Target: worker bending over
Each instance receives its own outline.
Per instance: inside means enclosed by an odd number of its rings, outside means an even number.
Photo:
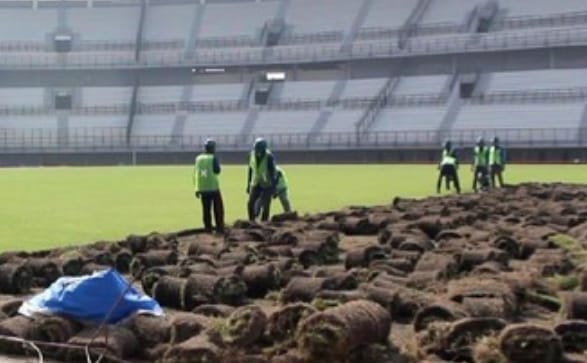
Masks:
[[[439,174],[437,182],[437,193],[441,192],[442,179],[444,178],[446,182],[446,189],[450,191],[450,185],[452,181],[456,190],[459,195],[461,193],[460,184],[458,174],[458,164],[459,164],[456,152],[452,147],[452,143],[449,141],[447,141],[444,147],[442,152],[441,161],[439,165]]]
[[[267,221],[269,217],[271,200],[275,190],[275,163],[273,155],[268,149],[267,142],[262,138],[256,138],[253,149],[250,153],[246,192],[249,194],[249,198],[247,207],[249,220],[255,220],[261,214],[261,221]]]
[[[498,180],[500,187],[504,187],[503,177],[503,173],[505,169],[506,155],[505,149],[501,147],[498,137],[494,137],[492,145],[489,150],[489,160],[491,180],[491,184],[494,189],[496,186],[496,176]]]
[[[288,197],[288,183],[286,175],[283,169],[279,167],[276,167],[276,184],[275,182],[276,187],[275,192],[273,197],[276,198],[278,197],[281,203],[284,212],[291,212],[291,204]]]
[[[489,177],[488,173],[489,155],[489,149],[486,147],[484,139],[481,137],[478,138],[476,147],[474,149],[473,162],[472,169],[474,173],[473,182],[473,190],[476,192],[478,189],[479,184],[484,191],[489,188]]]
[[[204,228],[208,233],[213,231],[211,216],[212,208],[213,208],[216,227],[216,232],[220,233],[224,232],[224,208],[219,183],[219,176],[221,169],[218,159],[215,154],[216,148],[216,142],[209,138],[205,143],[205,152],[196,157],[195,162],[194,178],[193,179],[195,191],[195,197],[201,199]]]

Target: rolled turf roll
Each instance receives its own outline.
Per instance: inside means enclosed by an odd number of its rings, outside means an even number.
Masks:
[[[222,339],[224,343],[234,346],[245,347],[255,343],[263,334],[267,325],[267,317],[260,307],[253,305],[247,305],[239,308],[232,312],[221,329]]]
[[[331,301],[336,301],[342,303],[357,300],[364,300],[367,298],[365,293],[361,291],[357,290],[344,291],[336,290],[322,290],[317,293],[315,298],[312,303],[314,303],[316,299],[326,300]]]
[[[185,310],[191,310],[186,305],[188,280],[169,276],[161,276],[153,285],[151,295],[162,306]]]
[[[135,255],[130,264],[130,271],[133,277],[138,278],[147,268],[156,266],[171,265],[175,265],[178,261],[178,255],[176,251],[170,250],[151,250],[151,251]]]
[[[127,328],[119,326],[106,326],[99,330],[94,327],[85,328],[69,339],[68,344],[78,347],[84,347],[88,346],[92,357],[95,358],[101,355],[105,351],[107,355],[120,359],[132,358],[139,350],[139,344],[134,334]],[[86,355],[83,349],[78,349],[68,348],[66,361],[80,362],[86,360]]]
[[[199,274],[192,274],[188,279],[188,284],[186,288],[186,309],[193,310],[196,306],[207,303],[219,303],[229,305],[237,305],[241,304],[245,297],[247,290],[247,285],[239,276],[215,276]]]
[[[467,297],[462,300],[463,307],[470,317],[487,317],[502,318],[506,319],[512,316],[513,312],[513,307],[505,300],[501,297]]]
[[[451,301],[462,303],[470,315],[479,317],[490,316],[506,318],[516,313],[518,309],[518,300],[516,295],[509,285],[503,282],[491,279],[465,278],[464,279],[451,281],[448,285],[448,296]]]
[[[81,330],[81,324],[73,320],[58,316],[46,316],[34,321],[30,333],[30,338],[34,340],[52,343],[65,343]],[[63,358],[66,352],[63,348],[50,347],[43,347],[43,351],[51,356]]]
[[[440,301],[421,308],[416,314],[413,321],[413,327],[416,332],[426,329],[428,325],[434,322],[452,322],[467,317],[467,313],[459,305],[449,301]]]
[[[580,279],[580,290],[584,292],[587,292],[587,269],[585,269],[581,272]]]
[[[195,336],[179,344],[171,346],[169,350],[164,355],[162,362],[165,363],[221,363],[220,352],[221,354],[220,348],[209,340],[206,336]]]
[[[320,258],[323,263],[334,263],[338,262],[339,254],[338,246],[338,242],[328,239],[324,240],[303,240],[298,243],[296,249],[299,249],[317,252]]]
[[[292,304],[289,304],[283,307],[271,314],[268,321],[267,330],[269,337],[275,341],[281,341],[293,337],[299,322],[312,314],[317,312],[318,310],[310,304],[302,303],[296,303]]]
[[[565,300],[564,311],[567,319],[580,319],[587,320],[587,292],[573,292],[565,296]]]
[[[299,277],[293,277],[283,290],[281,298],[283,302],[287,303],[299,301],[308,302],[314,298],[319,291],[324,290],[335,289],[335,281],[325,278]]]
[[[1,303],[0,304],[0,311],[8,317],[13,317],[17,315],[19,309],[24,301],[23,299],[15,298],[14,298]]]
[[[202,315],[209,317],[216,318],[225,318],[229,316],[235,309],[234,307],[228,305],[218,304],[205,304],[197,307],[191,312]]]
[[[80,272],[81,275],[90,275],[94,273],[95,272],[106,270],[112,267],[109,265],[104,265],[95,263],[90,261],[91,262],[86,262],[83,266]]]
[[[395,270],[400,271],[407,274],[412,272],[414,268],[415,264],[411,261],[407,259],[403,258],[390,258],[392,259],[378,260],[374,260],[369,264],[369,268],[376,269],[381,266],[389,266]]]
[[[350,302],[323,312],[313,314],[300,322],[296,335],[296,339],[299,349],[307,355],[317,357],[327,357],[331,360],[347,356],[350,352],[358,346],[386,341],[391,327],[391,318],[388,312],[380,306],[370,301],[362,300]]]
[[[32,273],[30,269],[22,264],[11,263],[8,263],[0,265],[0,293],[9,294],[24,294],[30,291],[32,283]]]
[[[415,267],[416,264],[419,260],[422,254],[421,252],[417,251],[411,251],[392,249],[392,251],[390,255],[391,258],[400,258],[409,260]]]
[[[4,320],[0,322],[0,335],[25,339],[30,339],[31,332],[34,321],[26,316],[18,315]],[[8,354],[22,354],[24,351],[22,343],[17,343],[5,341],[0,341],[0,352]]]
[[[345,266],[348,270],[354,267],[367,267],[372,261],[385,259],[386,255],[383,249],[379,246],[368,246],[364,247],[356,248],[346,252],[345,262]]]
[[[484,336],[494,335],[500,332],[508,323],[500,319],[492,318],[465,318],[456,321],[451,324],[445,335],[441,340],[442,344],[442,349],[436,353],[440,358],[455,361],[471,361],[473,345],[477,340]]]
[[[351,216],[342,218],[339,222],[340,224],[340,230],[347,235],[376,235],[379,231],[379,226],[371,222],[368,217],[349,217]]]
[[[227,263],[232,265],[237,264],[241,264],[248,265],[253,264],[259,262],[260,258],[255,252],[249,250],[241,249],[224,252],[220,254],[219,259],[221,264]]]
[[[407,278],[408,279],[407,286],[411,288],[424,289],[438,284],[438,282],[446,279],[446,275],[445,271],[441,270],[432,270],[428,271],[415,271],[410,274]]]
[[[459,263],[459,272],[470,271],[476,267],[484,263],[491,262],[495,262],[507,267],[509,260],[509,256],[506,252],[496,248],[477,248],[463,251]]]
[[[58,259],[55,263],[53,260],[46,258],[31,258],[25,261],[25,266],[29,268],[32,273],[33,277],[33,285],[39,287],[48,287],[52,283],[58,279],[62,274],[60,269],[58,265]]]
[[[175,266],[160,266],[158,267],[151,267],[144,271],[141,277],[141,285],[144,292],[152,297],[152,289],[155,284],[162,276],[166,276],[177,277],[179,268]]]
[[[183,312],[174,314],[171,320],[170,340],[171,344],[176,344],[182,342],[191,338],[210,328],[212,325],[212,320],[208,317],[198,314]]]
[[[554,328],[555,333],[561,338],[563,347],[566,352],[582,352],[587,350],[587,320],[567,320],[557,324]]]
[[[115,265],[116,270],[124,274],[129,272],[130,270],[130,264],[133,258],[131,253],[130,250],[123,249],[117,253],[116,254],[114,259]]]
[[[292,251],[292,246],[288,245],[277,245],[273,246],[264,246],[260,247],[260,252],[264,255],[270,257],[276,257],[280,256],[287,257],[293,257],[294,255]]]
[[[280,270],[271,264],[266,264],[262,265],[250,265],[246,266],[240,275],[247,286],[247,296],[253,298],[264,297],[268,291],[278,289],[281,285],[282,279]]]
[[[235,227],[228,232],[226,238],[226,242],[245,242],[250,241],[263,242],[269,239],[271,233],[267,231],[260,228],[239,229]]]
[[[77,276],[81,274],[81,271],[85,262],[81,255],[77,253],[72,254],[66,253],[58,257],[59,262],[62,273],[66,276]]]
[[[511,258],[521,258],[522,247],[520,242],[513,237],[509,236],[501,235],[503,236],[497,236],[492,242],[493,246],[508,253]]]
[[[189,244],[187,252],[188,256],[192,256],[207,255],[215,257],[219,256],[222,253],[228,251],[227,246],[223,242],[219,241],[208,241],[205,243],[201,241],[196,241]]]
[[[411,238],[404,241],[399,245],[398,249],[405,251],[412,251],[422,253],[434,249],[434,244],[430,240],[421,238]]]
[[[270,245],[289,245],[289,246],[297,244],[300,239],[301,233],[295,230],[291,229],[279,229],[273,233],[268,241]]]
[[[499,337],[499,343],[502,354],[512,363],[523,363],[532,362],[555,363],[561,361],[563,349],[561,341],[554,331],[548,328],[528,323],[514,324],[507,327],[502,331]]]
[[[458,257],[454,254],[445,253],[425,252],[420,258],[416,264],[414,268],[414,272],[431,271],[441,271],[446,278],[453,276],[457,273],[458,269]]]
[[[476,266],[475,266],[471,272],[472,275],[496,275],[503,271],[504,271],[505,267],[504,265],[498,262],[494,261],[489,261]]]
[[[135,314],[126,324],[129,329],[134,333],[138,340],[139,344],[143,347],[153,347],[159,344],[167,343],[170,341],[171,329],[171,322],[163,317],[146,314]]]
[[[301,248],[292,248],[291,251],[292,255],[297,258],[298,262],[305,268],[323,263],[322,257],[317,249],[304,247],[305,248],[299,247]]]

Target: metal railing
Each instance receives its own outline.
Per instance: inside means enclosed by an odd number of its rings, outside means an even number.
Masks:
[[[165,151],[200,150],[207,137],[215,137],[220,150],[243,150],[249,148],[255,138],[261,136],[268,139],[273,149],[280,150],[379,148],[439,148],[438,130],[379,131],[366,133],[363,138],[358,139],[355,132],[321,133],[310,139],[307,133],[249,135],[244,138],[240,134],[225,135],[132,135],[127,144],[126,139],[126,128],[93,128],[69,129],[66,140],[59,139],[57,129],[0,129],[0,152],[110,151],[138,151],[142,150]],[[510,147],[587,147],[587,129],[574,128],[570,129],[548,128],[510,128],[508,129],[466,129],[452,130],[443,134],[443,137],[450,138],[456,146],[471,146],[478,136],[489,138],[499,136],[503,143]]]
[[[465,103],[478,104],[518,103],[550,103],[573,102],[583,102],[587,97],[587,88],[569,88],[567,89],[555,89],[533,90],[520,90],[493,92],[481,95],[476,95],[469,99],[464,100]]]
[[[550,30],[541,29],[534,32],[504,32],[477,34],[457,34],[446,36],[412,37],[400,50],[396,40],[373,42],[355,42],[351,46],[342,48],[339,44],[327,44],[296,46],[277,46],[272,48],[272,52],[267,52],[264,47],[198,49],[186,58],[184,53],[179,51],[144,51],[140,62],[135,62],[133,51],[121,51],[113,53],[95,52],[81,52],[65,54],[51,53],[32,53],[28,54],[3,52],[0,56],[0,68],[9,69],[53,68],[96,68],[125,67],[131,68],[148,67],[253,65],[283,63],[306,63],[377,58],[397,58],[417,55],[440,54],[451,54],[465,52],[482,52],[509,49],[532,49],[557,46],[587,46],[587,27]]]

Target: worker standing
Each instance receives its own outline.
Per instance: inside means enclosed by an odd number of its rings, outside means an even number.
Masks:
[[[211,139],[207,139],[205,143],[205,152],[197,156],[195,162],[194,178],[193,179],[195,191],[195,197],[201,199],[204,228],[208,232],[213,232],[211,213],[213,208],[216,228],[216,232],[220,233],[224,232],[224,209],[219,182],[219,176],[221,169],[219,161],[215,154],[216,150],[216,142]]]
[[[289,200],[288,193],[288,184],[287,177],[284,171],[281,167],[276,167],[276,179],[277,179],[275,183],[276,187],[275,192],[273,198],[279,198],[281,204],[284,212],[291,212],[291,204]]]
[[[494,189],[496,186],[496,176],[500,187],[504,187],[503,177],[503,173],[505,169],[506,156],[505,149],[501,147],[500,142],[498,137],[494,137],[492,144],[489,151],[489,163],[491,180],[491,184]]]
[[[267,141],[262,138],[257,138],[254,144],[254,148],[250,153],[246,192],[249,194],[249,198],[247,207],[249,220],[255,220],[260,213],[262,221],[267,221],[269,217],[271,200],[275,189],[275,163],[273,155],[268,148]]]
[[[460,194],[460,184],[458,174],[458,164],[459,164],[456,152],[452,147],[452,143],[449,141],[447,141],[442,152],[441,161],[439,165],[439,174],[437,182],[437,193],[441,192],[442,179],[444,178],[446,181],[446,189],[450,191],[450,185],[452,181],[458,194]]]
[[[489,188],[488,172],[489,154],[489,149],[486,147],[484,139],[481,137],[478,138],[476,147],[474,149],[473,162],[472,169],[474,173],[473,182],[473,189],[476,193],[479,184],[483,190]]]

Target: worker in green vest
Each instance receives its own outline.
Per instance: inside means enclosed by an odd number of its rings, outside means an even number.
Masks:
[[[499,137],[494,137],[492,145],[489,150],[489,163],[492,187],[496,188],[496,176],[498,180],[500,188],[504,186],[503,177],[503,173],[505,169],[506,157],[505,149],[500,145]]]
[[[484,139],[481,137],[477,139],[477,143],[473,151],[473,162],[472,169],[474,173],[473,182],[473,189],[476,193],[479,184],[483,190],[489,189],[489,176],[488,172],[489,156],[489,149],[486,147]]]
[[[205,143],[205,152],[197,156],[195,160],[195,168],[193,176],[193,180],[195,192],[195,196],[201,200],[204,227],[207,232],[213,232],[211,213],[213,208],[216,228],[216,232],[220,233],[224,232],[224,209],[223,202],[220,190],[219,177],[221,170],[219,161],[215,154],[216,150],[216,142],[209,138]]]
[[[262,138],[256,138],[253,149],[250,153],[249,158],[249,163],[246,192],[249,194],[249,198],[247,207],[249,220],[254,220],[261,214],[261,221],[267,221],[269,217],[271,200],[275,190],[275,164],[274,157],[268,148],[267,141]]]
[[[460,184],[458,174],[458,164],[459,166],[458,158],[456,152],[452,147],[451,141],[447,141],[443,150],[440,164],[439,165],[439,176],[437,182],[437,193],[441,192],[442,179],[444,178],[446,181],[446,189],[450,191],[450,187],[451,181],[454,185],[456,190],[460,195]]]
[[[281,167],[276,167],[276,179],[277,179],[275,183],[276,187],[275,192],[273,198],[279,198],[284,212],[291,212],[291,204],[288,197],[288,183],[286,175],[284,171]]]

